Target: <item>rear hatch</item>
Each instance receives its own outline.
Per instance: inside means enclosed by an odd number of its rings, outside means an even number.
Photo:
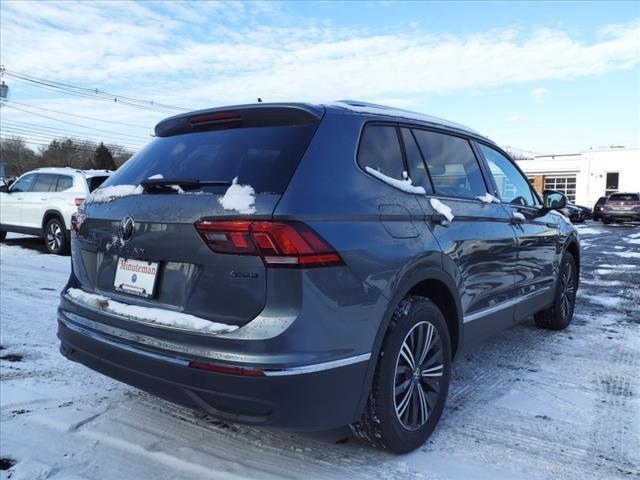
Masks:
[[[610,195],[610,196],[605,205],[605,211],[613,213],[628,213],[637,211],[640,207],[640,195],[632,193],[619,193]]]
[[[204,220],[227,224],[224,220],[254,221],[269,220],[315,132],[323,111],[305,106],[251,106],[201,112],[170,118],[156,126],[156,138],[145,148],[134,156],[89,197],[85,203],[81,226],[76,229],[73,252],[74,272],[82,288],[125,303],[174,310],[217,322],[240,326],[254,318],[264,308],[266,297],[266,268],[262,258],[245,252],[217,253],[204,241],[206,232],[198,231],[196,223]]]

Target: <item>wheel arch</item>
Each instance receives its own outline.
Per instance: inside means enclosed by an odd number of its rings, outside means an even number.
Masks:
[[[431,267],[424,269],[420,269],[406,274],[399,282],[394,294],[388,304],[387,309],[379,327],[371,353],[371,359],[369,363],[362,394],[356,414],[358,419],[366,406],[383,343],[394,312],[401,301],[408,295],[415,295],[427,298],[437,305],[443,314],[448,325],[451,339],[452,359],[462,350],[463,340],[463,327],[462,310],[455,282],[449,275],[440,268]]]
[[[571,253],[574,258],[576,265],[577,273],[579,278],[580,270],[580,247],[578,242],[575,237],[571,237],[567,243],[566,248],[565,246],[565,251]]]
[[[49,209],[45,211],[43,216],[42,223],[41,227],[42,235],[44,235],[47,222],[53,218],[58,218],[62,223],[65,230],[68,230],[67,226],[64,219],[64,215],[59,210],[55,209]]]

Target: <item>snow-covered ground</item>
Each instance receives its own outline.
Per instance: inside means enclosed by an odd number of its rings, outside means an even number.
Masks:
[[[273,430],[220,423],[204,415],[160,400],[65,360],[58,352],[55,312],[59,292],[68,276],[69,258],[41,254],[41,240],[11,236],[0,248],[0,456],[16,462],[10,470],[0,470],[0,479],[84,479],[297,478],[466,479],[630,479],[640,475],[640,228],[591,224],[582,227],[583,253],[582,281],[574,322],[563,332],[541,331],[530,322],[505,332],[456,362],[446,411],[434,435],[421,449],[409,455],[397,456],[362,446],[343,430],[304,435]]]

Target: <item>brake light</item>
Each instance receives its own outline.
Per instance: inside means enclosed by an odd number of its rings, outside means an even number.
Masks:
[[[308,226],[299,222],[286,222],[231,220],[211,221],[201,220],[195,223],[196,228],[209,248],[216,253],[246,255],[260,255],[267,267],[281,267],[304,268],[339,265],[343,264],[341,257],[316,233]]]
[[[206,114],[194,116],[189,119],[192,128],[200,130],[204,129],[209,130],[231,128],[240,125],[242,118],[239,114],[232,112],[218,112],[211,114]]]
[[[80,206],[84,200],[84,198],[75,198],[74,202],[76,206]]]
[[[71,221],[71,233],[73,237],[77,237],[78,234],[86,218],[85,213],[76,212],[72,214]]]

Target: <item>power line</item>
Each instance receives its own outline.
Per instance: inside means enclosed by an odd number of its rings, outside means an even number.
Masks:
[[[65,130],[58,128],[16,121],[11,122],[4,122],[0,128],[1,129],[7,129],[16,128],[30,131],[36,133],[46,134],[52,136],[70,136],[87,137],[87,132],[79,132],[71,130]],[[99,139],[115,142],[122,142],[126,140],[107,136],[100,136]],[[131,142],[128,138],[126,141]]]
[[[87,126],[61,119],[30,111],[23,108],[19,107],[9,104],[8,103],[5,107],[21,111],[27,113],[40,117],[59,122],[76,126],[82,128],[97,131],[103,133],[107,133],[112,135],[125,137],[148,141],[148,138],[135,135],[125,134],[120,133],[102,129]]]
[[[102,91],[96,88],[93,89],[56,81],[44,79],[20,73],[5,70],[4,74],[8,77],[22,83],[27,83],[42,88],[77,96],[99,100],[113,102],[138,108],[160,111],[167,113],[178,111],[185,112],[190,110],[185,108],[157,102],[153,100],[146,100]]]
[[[49,147],[51,142],[47,143],[43,142],[41,139],[36,139],[28,137],[21,136],[17,137],[29,144],[38,146],[43,147]],[[59,145],[64,149],[69,149],[91,153],[95,153],[95,148],[89,148],[79,145],[75,144],[72,146]],[[0,141],[7,141],[16,138],[16,136],[8,136],[4,134],[0,134]],[[135,151],[135,149],[131,149],[129,150]],[[126,153],[132,153],[131,152]]]
[[[79,118],[103,122],[121,126],[125,126],[150,130],[149,126],[140,125],[121,122],[103,119],[95,117],[81,115],[64,112],[58,110],[42,107],[36,105],[23,103],[12,100],[11,99],[11,103],[54,113]]]
[[[33,131],[22,127],[15,127],[9,126],[2,128],[3,132],[13,134],[32,137],[44,141],[50,141],[62,138],[70,138],[78,141],[98,144],[100,142],[93,140],[89,140],[73,134],[65,134]],[[115,144],[128,149],[136,150],[142,148],[140,145],[136,145],[124,144],[117,140],[105,138],[100,141],[103,143]]]

